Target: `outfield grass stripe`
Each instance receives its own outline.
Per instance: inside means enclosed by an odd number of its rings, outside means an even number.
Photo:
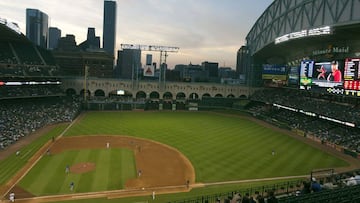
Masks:
[[[51,165],[51,170],[47,171],[41,171],[46,174],[43,174],[50,177],[51,178],[46,178],[42,179],[43,184],[42,185],[43,187],[38,189],[42,192],[42,194],[46,193],[51,194],[55,193],[59,193],[64,179],[66,174],[65,175],[64,167],[68,161],[68,160],[71,156],[72,155],[65,156],[61,156],[53,155],[51,156],[46,158],[50,159],[47,165]]]
[[[122,150],[121,156],[120,173],[120,180],[121,186],[123,189],[127,180],[136,178],[137,176],[136,168],[135,159],[133,152],[134,151],[128,150]]]
[[[108,171],[108,182],[107,189],[109,190],[122,189],[124,188],[122,183],[123,181],[121,176],[122,172],[122,168],[121,168],[123,164],[132,164],[130,163],[126,163],[123,161],[122,154],[124,153],[125,149],[112,149],[111,152],[110,163],[109,167],[112,169]]]
[[[48,141],[51,137],[56,136],[66,127],[66,124],[62,124],[55,126],[52,130],[40,137],[30,144],[20,149],[21,153],[20,154],[21,160],[18,160],[15,155],[11,155],[5,159],[0,161],[0,184],[4,184],[6,182],[15,174],[26,164],[28,159],[34,155],[37,151],[39,149]]]
[[[26,147],[22,149],[19,156],[17,156],[14,154],[10,155],[8,158],[1,162],[0,166],[0,170],[2,175],[0,177],[0,183],[4,182],[11,177],[19,170],[22,165],[26,164],[28,159],[35,153],[34,149],[38,149],[41,147],[42,143],[38,143],[31,147]]]
[[[70,174],[66,175],[62,184],[61,189],[60,188],[61,193],[69,193],[71,192],[69,188],[70,183],[73,182],[74,182],[75,186],[75,191],[80,190],[82,190],[77,188],[81,188],[81,185],[79,185],[80,179],[82,175],[83,174],[68,173]],[[71,150],[67,152],[73,156],[74,156],[73,162],[68,164],[71,166],[82,163],[88,159],[90,152],[90,150],[85,150],[79,151]]]
[[[28,186],[24,188],[27,188],[32,191],[35,195],[39,195],[44,193],[47,189],[48,179],[49,181],[48,176],[53,174],[54,173],[54,169],[58,166],[59,162],[60,161],[52,159],[53,157],[48,156],[44,156],[37,164],[42,167],[33,168],[29,173],[27,177],[22,180],[20,184],[23,185],[28,185]]]
[[[52,161],[53,162],[57,163],[57,166],[54,165],[54,171],[49,180],[46,186],[46,192],[49,194],[57,194],[62,193],[61,189],[64,184],[64,181],[68,175],[68,174],[65,173],[65,169],[67,165],[71,166],[76,156],[75,157],[73,153],[69,153],[63,152],[63,153],[56,155],[53,156]]]
[[[101,159],[100,155],[99,150],[91,150],[90,153],[89,157],[88,162],[91,163],[95,164],[95,169],[92,171],[90,171],[85,174],[83,174],[80,181],[81,181],[80,186],[81,184],[81,191],[97,191],[93,189],[97,183],[97,182],[95,179],[95,175],[98,171],[98,163],[99,159]]]
[[[106,190],[108,185],[109,177],[110,164],[111,156],[111,149],[106,149],[102,150],[97,150],[99,155],[98,154],[99,158],[97,161],[96,166],[96,173],[94,174],[93,181],[93,182],[97,184],[92,184],[92,191]]]
[[[0,183],[3,183],[15,174],[19,168],[19,166],[24,164],[26,163],[25,160],[20,160],[19,157],[12,155],[12,156],[1,164],[0,169],[1,167]]]

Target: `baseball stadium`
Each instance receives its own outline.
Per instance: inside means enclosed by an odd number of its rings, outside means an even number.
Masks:
[[[212,203],[265,202],[360,202],[360,99],[360,23],[360,0],[274,0],[257,20],[247,35],[245,46],[239,45],[237,71],[245,80],[245,84],[228,84],[208,82],[180,82],[156,80],[129,80],[94,76],[98,62],[105,57],[91,55],[93,61],[80,62],[80,76],[65,75],[63,71],[70,68],[59,64],[59,60],[64,61],[65,53],[55,53],[34,44],[17,29],[17,25],[0,18],[0,202],[21,202],[26,203],[45,202],[70,203],[74,202],[135,203]],[[74,65],[78,60],[78,54],[69,59]]]

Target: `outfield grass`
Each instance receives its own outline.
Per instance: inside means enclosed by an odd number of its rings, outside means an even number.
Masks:
[[[324,152],[307,145],[289,136],[259,125],[244,118],[208,112],[88,112],[80,121],[76,123],[66,132],[64,136],[111,135],[124,135],[144,138],[157,141],[173,147],[182,152],[192,163],[196,172],[196,182],[213,182],[298,175],[308,175],[313,169],[342,167],[349,164]],[[123,149],[113,149],[111,150],[93,150],[67,151],[57,155],[44,156],[40,161],[20,183],[23,188],[37,195],[69,193],[69,181],[75,181],[75,192],[82,192],[110,190],[123,188],[125,181],[136,176],[133,154],[125,155],[127,151]],[[12,156],[0,162],[1,179],[4,183],[12,175],[47,141],[53,136],[57,136],[67,127],[63,124],[23,149],[22,158]],[[210,194],[216,192],[235,190],[238,186],[215,186],[195,189],[188,193],[161,195],[164,199],[154,201],[159,202],[192,197],[201,194]],[[94,162],[104,167],[85,174],[65,176],[64,172],[66,164],[71,165],[80,161]],[[83,202],[133,202],[146,200],[150,197],[136,197],[117,200],[96,199],[92,200],[83,200]],[[112,166],[108,164],[109,159],[115,159],[123,164]],[[276,153],[273,157],[271,153],[273,149]],[[244,187],[250,188],[246,183]]]
[[[0,185],[2,185],[6,183],[12,176],[24,166],[28,161],[45,143],[49,141],[52,137],[57,136],[62,132],[63,132],[67,125],[65,124],[62,124],[58,125],[49,132],[36,139],[36,140],[28,145],[23,147],[20,151],[20,155],[16,157],[15,153],[11,155],[5,159],[0,161]]]
[[[211,182],[285,176],[309,174],[311,170],[323,168],[346,167],[347,163],[324,152],[307,145],[291,137],[262,126],[243,118],[231,116],[226,116],[209,112],[88,112],[84,118],[67,132],[65,136],[94,135],[126,135],[154,140],[174,147],[181,151],[192,163],[196,172],[196,182]],[[275,156],[271,155],[272,149],[276,152]]]

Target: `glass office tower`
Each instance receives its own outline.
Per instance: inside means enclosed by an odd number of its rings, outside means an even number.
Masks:
[[[117,4],[116,1],[106,0],[104,2],[104,8],[103,27],[103,47],[105,51],[114,56],[114,53],[116,41],[116,8]]]
[[[26,36],[35,44],[44,48],[48,48],[48,15],[44,13],[37,9],[28,9],[30,8],[26,9]]]
[[[61,37],[61,30],[56,27],[50,27],[49,30],[49,49],[54,49],[58,48],[58,41]]]

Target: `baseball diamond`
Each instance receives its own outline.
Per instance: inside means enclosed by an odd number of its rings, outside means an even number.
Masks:
[[[126,196],[146,195],[152,193],[151,188],[156,188],[157,194],[190,191],[199,186],[233,183],[240,180],[253,179],[281,176],[306,177],[308,171],[314,168],[336,167],[339,171],[351,168],[356,168],[358,164],[336,152],[325,148],[320,148],[329,152],[325,153],[318,150],[320,146],[315,148],[298,141],[304,139],[296,134],[293,138],[292,133],[275,128],[263,122],[241,116],[204,112],[88,112],[80,116],[74,123],[61,137],[57,137],[55,142],[48,141],[35,156],[42,157],[13,189],[8,188],[7,192],[16,191],[17,199],[44,201],[57,201],[74,197],[84,198],[107,197],[118,198]],[[77,164],[92,165],[93,169],[83,173],[75,173],[65,174],[64,169],[68,163],[72,169]],[[261,166],[271,161],[272,165],[267,168],[277,170],[281,167],[279,172],[272,171],[272,176],[266,169],[253,171],[257,164],[245,167],[255,160],[259,160]],[[228,166],[215,172],[209,165]],[[74,191],[69,190],[68,185],[70,181],[75,181]],[[236,147],[243,143],[245,138],[248,142],[240,148]],[[190,188],[186,188],[186,180],[190,181]],[[276,155],[272,155],[272,148],[276,148]],[[237,150],[241,151],[247,155],[242,157]],[[45,153],[47,149],[51,150],[51,156]],[[347,164],[338,158],[351,161]],[[138,124],[142,123],[141,128],[135,128]],[[292,159],[297,152],[297,160]],[[239,171],[238,175],[229,171]],[[141,177],[136,173],[142,170]],[[154,125],[161,122],[165,125]],[[253,146],[257,145],[264,147],[258,148]],[[328,153],[335,154],[338,159]],[[175,123],[182,124],[175,127]],[[234,156],[227,155],[227,151]],[[110,142],[110,148],[106,147]],[[288,164],[283,165],[284,161]]]
[[[128,1],[114,0],[62,1],[35,0],[23,2],[19,0],[2,0],[0,18],[0,203],[16,202],[25,203],[51,202],[62,203],[177,203],[294,202],[317,203],[360,202],[360,11],[360,0],[305,0],[219,1],[215,0],[197,1]],[[103,19],[103,29],[99,32],[99,21]],[[87,25],[87,39],[79,36],[84,34]]]

